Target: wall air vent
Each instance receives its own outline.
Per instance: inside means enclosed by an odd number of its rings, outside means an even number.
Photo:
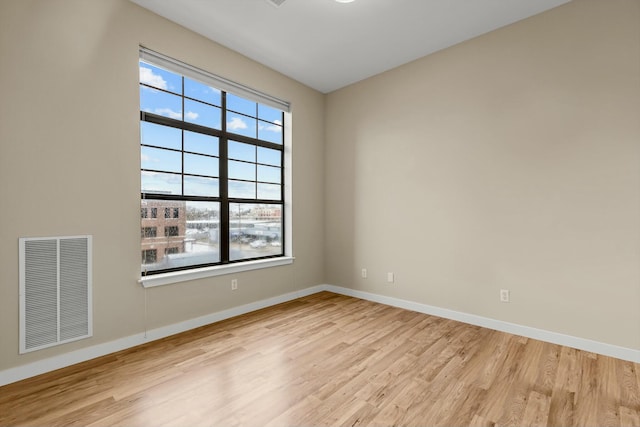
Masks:
[[[286,0],[266,0],[268,3],[276,7],[280,7]]]
[[[20,291],[20,354],[92,336],[91,281],[92,273],[91,250],[92,236],[72,236],[74,237],[19,238]]]

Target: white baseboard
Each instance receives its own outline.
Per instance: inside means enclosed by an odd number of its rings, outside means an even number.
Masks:
[[[240,315],[313,294],[325,290],[325,286],[316,286],[243,305],[171,325],[136,334],[112,341],[81,349],[20,366],[0,371],[0,386],[8,384],[85,361],[179,333]]]
[[[480,316],[437,307],[415,302],[352,289],[329,285],[323,285],[324,290],[344,295],[427,314],[449,319],[508,333],[599,354],[633,362],[640,363],[640,350],[627,348],[563,334],[497,320]]]
[[[323,291],[327,291],[449,319],[530,338],[630,361],[640,364],[640,351],[585,339],[497,320],[420,303],[332,285],[318,285],[301,290],[250,303],[175,324],[140,333],[105,343],[70,352],[24,365],[0,371],[0,386],[8,384],[132,347],[202,326]]]

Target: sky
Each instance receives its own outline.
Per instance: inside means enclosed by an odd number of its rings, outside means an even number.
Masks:
[[[215,137],[141,121],[141,168],[154,170],[142,172],[142,191],[170,194],[219,197],[219,139]],[[139,66],[140,82],[154,87],[140,86],[140,110],[220,130],[222,126],[221,94],[219,90],[185,77],[176,74],[141,61]],[[280,201],[281,187],[281,151],[229,140],[228,150],[229,198],[255,198]],[[227,116],[226,127],[228,132],[281,144],[283,138],[282,111],[232,94],[227,93]],[[184,98],[184,113],[182,108],[183,95],[194,99]],[[185,153],[181,153],[183,138]]]

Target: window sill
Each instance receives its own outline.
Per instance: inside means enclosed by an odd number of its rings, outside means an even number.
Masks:
[[[283,257],[266,259],[262,260],[249,261],[240,263],[210,267],[152,275],[140,278],[138,282],[145,288],[167,285],[187,281],[216,276],[224,275],[253,270],[292,264],[296,257],[285,256]]]

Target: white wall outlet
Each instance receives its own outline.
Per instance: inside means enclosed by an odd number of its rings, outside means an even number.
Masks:
[[[366,279],[367,277],[367,270],[366,268],[362,268],[361,271],[361,277]]]
[[[505,289],[501,289],[500,292],[500,301],[503,302],[510,302],[510,294],[509,290]]]
[[[238,280],[236,279],[232,279],[231,284],[231,289],[233,290],[237,290],[238,288]]]
[[[392,283],[394,282],[394,273],[392,272],[388,272],[387,275],[387,282]]]

